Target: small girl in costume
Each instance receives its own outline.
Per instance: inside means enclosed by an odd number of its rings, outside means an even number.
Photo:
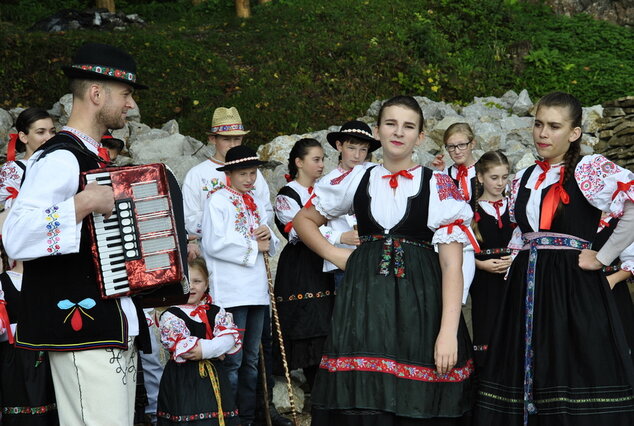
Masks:
[[[49,360],[46,352],[26,350],[14,347],[14,335],[16,330],[20,304],[20,296],[23,266],[22,262],[17,262],[12,270],[8,270],[8,259],[0,242],[0,250],[5,271],[0,276],[0,407],[1,411],[0,424],[8,426],[22,426],[37,425],[46,426],[59,424]]]
[[[160,328],[162,345],[171,352],[171,358],[165,367],[160,384],[157,415],[159,425],[238,425],[240,422],[225,370],[221,361],[225,355],[238,352],[241,347],[240,335],[233,321],[231,314],[213,304],[208,294],[208,277],[207,268],[202,258],[196,258],[189,262],[190,286],[190,294],[187,304],[169,308],[160,316]]]
[[[504,274],[511,265],[511,250],[507,248],[513,228],[509,218],[508,200],[504,195],[510,171],[508,159],[501,151],[488,151],[475,164],[477,181],[475,197],[475,218],[472,227],[480,246],[481,251],[475,255],[476,269],[475,275],[470,291],[472,302],[473,337],[476,365],[479,369],[484,363],[490,333],[494,326],[496,315],[501,305],[505,286]]]
[[[50,138],[56,133],[56,129],[50,116],[45,110],[38,108],[27,108],[18,115],[15,125],[17,133],[10,135],[10,139],[7,150],[7,161],[0,170],[0,203],[4,202],[5,208],[9,208],[19,192],[24,172],[26,169],[26,163],[36,149]],[[21,159],[16,160],[16,152],[24,154]]]

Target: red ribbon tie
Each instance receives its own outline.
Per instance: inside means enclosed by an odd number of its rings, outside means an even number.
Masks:
[[[457,180],[459,180],[459,185],[464,197],[465,201],[469,201],[469,188],[467,179],[468,175],[468,168],[464,165],[459,165],[457,171]]]
[[[613,201],[620,192],[621,192],[625,193],[628,198],[632,201],[634,202],[634,200],[630,194],[629,193],[630,188],[634,185],[634,180],[633,180],[626,183],[624,182],[617,182],[617,190],[613,193],[612,198]]]
[[[538,189],[541,185],[545,179],[547,175],[547,172],[550,170],[551,166],[547,161],[542,161],[536,160],[535,162],[542,170],[542,171],[537,180],[535,184],[535,185],[534,189]]]
[[[396,189],[398,186],[398,176],[401,176],[408,179],[413,179],[414,176],[408,171],[406,170],[402,170],[400,171],[395,173],[382,176],[384,178],[390,178],[389,183],[389,184],[392,189]]]
[[[543,201],[541,212],[540,229],[546,230],[550,230],[555,213],[560,202],[567,204],[569,203],[569,196],[563,186],[564,172],[564,167],[562,166],[561,168],[559,181],[551,186]]]
[[[480,248],[478,243],[471,231],[470,228],[464,225],[464,220],[458,219],[451,223],[439,227],[441,228],[448,227],[447,234],[452,234],[454,226],[456,226],[462,230],[466,234],[470,241],[474,249],[475,253],[480,253]]]
[[[206,330],[206,334],[205,339],[212,339],[213,337],[211,326],[208,319],[206,311],[210,309],[208,304],[202,304],[195,308],[190,314],[191,318],[196,316],[200,318],[205,325]]]

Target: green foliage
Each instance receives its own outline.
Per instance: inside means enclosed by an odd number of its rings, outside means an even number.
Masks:
[[[253,18],[246,20],[236,19],[232,0],[207,0],[194,8],[189,0],[116,0],[118,11],[137,13],[149,23],[145,28],[130,28],[123,32],[71,31],[57,35],[25,32],[34,22],[61,9],[93,7],[94,0],[7,0],[0,5],[0,39],[4,48],[0,50],[0,106],[31,105],[51,106],[68,89],[59,65],[68,63],[77,46],[89,40],[121,45],[138,59],[140,80],[152,88],[136,93],[144,122],[157,127],[169,119],[177,118],[182,132],[203,140],[214,107],[236,105],[251,132],[246,141],[256,146],[280,134],[307,132],[361,116],[372,101],[401,93],[427,96],[433,99],[464,103],[476,96],[501,95],[506,91],[527,89],[534,99],[551,90],[567,90],[577,95],[586,106],[630,94],[634,75],[634,36],[631,29],[623,28],[582,15],[569,18],[556,15],[540,4],[511,0],[372,0],[350,1],[278,0],[259,6],[252,1]]]

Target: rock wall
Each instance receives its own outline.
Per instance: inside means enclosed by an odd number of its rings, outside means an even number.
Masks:
[[[604,110],[603,119],[599,121],[601,127],[598,134],[599,140],[595,147],[596,152],[601,153],[623,167],[634,170],[634,96],[630,96],[611,101],[603,104]]]
[[[534,106],[529,94],[525,90],[518,94],[510,90],[501,97],[476,97],[471,104],[465,106],[433,101],[424,97],[416,97],[424,113],[426,138],[414,153],[414,161],[427,166],[437,153],[446,153],[442,147],[442,137],[445,130],[454,122],[468,122],[476,135],[477,148],[475,152],[477,158],[487,150],[502,149],[512,162],[514,171],[532,164],[536,153],[532,140],[532,114]],[[115,130],[112,135],[126,141],[126,148],[115,164],[164,162],[175,174],[181,183],[187,171],[213,154],[213,149],[201,141],[180,133],[177,121],[171,120],[158,129],[142,124],[139,110],[131,110],[128,115],[128,123],[123,129]],[[597,134],[619,136],[606,153],[624,157],[634,138],[630,127],[624,128],[614,121],[623,118],[631,121],[634,110],[634,98],[626,98],[617,104],[607,103],[605,109],[611,118],[603,120],[604,106],[599,105],[584,108],[582,151],[586,155],[594,152],[594,147],[599,141]],[[273,196],[285,182],[283,175],[287,172],[287,158],[293,143],[303,137],[313,137],[321,142],[327,155],[325,173],[336,167],[338,154],[326,141],[327,132],[339,130],[339,126],[332,126],[327,129],[305,134],[280,136],[259,147],[258,154],[270,164],[262,171],[269,183]],[[15,108],[8,111],[0,109],[0,153],[5,154],[9,133],[15,130],[13,126],[15,119],[22,109]],[[67,93],[49,110],[59,128],[67,123],[72,107],[72,96]],[[374,126],[381,105],[383,101],[375,101],[360,120]],[[378,149],[373,156],[374,161],[382,161],[382,150]],[[611,126],[602,131],[600,126]],[[625,164],[632,166],[632,162],[628,160]],[[449,156],[445,155],[445,160],[450,162]]]
[[[634,26],[634,0],[546,0],[546,4],[550,5],[556,13],[568,15],[568,16],[581,13],[586,13],[598,19],[609,21],[621,25],[630,27]]]

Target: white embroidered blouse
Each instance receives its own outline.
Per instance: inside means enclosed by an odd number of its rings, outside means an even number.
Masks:
[[[25,170],[16,163],[19,162],[23,165],[27,164],[22,160],[17,160],[15,161],[9,161],[2,165],[0,169],[0,203],[4,203],[5,209],[9,209],[13,203],[20,189],[21,183]]]
[[[217,358],[225,354],[233,354],[239,351],[242,345],[239,332],[231,314],[220,307],[220,311],[216,314],[212,332],[213,339],[205,339],[193,336],[187,327],[185,321],[167,310],[162,314],[159,321],[159,327],[162,345],[170,352],[173,360],[178,363],[186,362],[182,355],[192,350],[198,342],[201,348],[203,359]],[[181,305],[174,307],[181,310],[197,323],[203,323],[199,315],[190,315],[199,305]]]
[[[224,308],[251,305],[269,305],[268,286],[263,254],[258,251],[258,245],[253,235],[253,231],[262,225],[266,225],[269,221],[268,212],[262,208],[264,202],[252,191],[248,192],[257,206],[256,212],[250,212],[247,208],[241,193],[225,186],[211,195],[203,212],[201,249],[210,274],[210,293],[215,304]],[[274,256],[280,241],[271,230],[271,242],[269,255]]]
[[[188,233],[195,235],[201,236],[202,218],[204,208],[208,199],[212,193],[225,186],[227,182],[225,173],[216,169],[223,166],[224,164],[213,159],[208,159],[189,170],[185,177],[182,187],[185,222]],[[254,185],[253,191],[264,204],[263,209],[267,211],[268,217],[272,219],[273,212],[270,200],[270,196],[268,184],[258,169],[256,181]]]

